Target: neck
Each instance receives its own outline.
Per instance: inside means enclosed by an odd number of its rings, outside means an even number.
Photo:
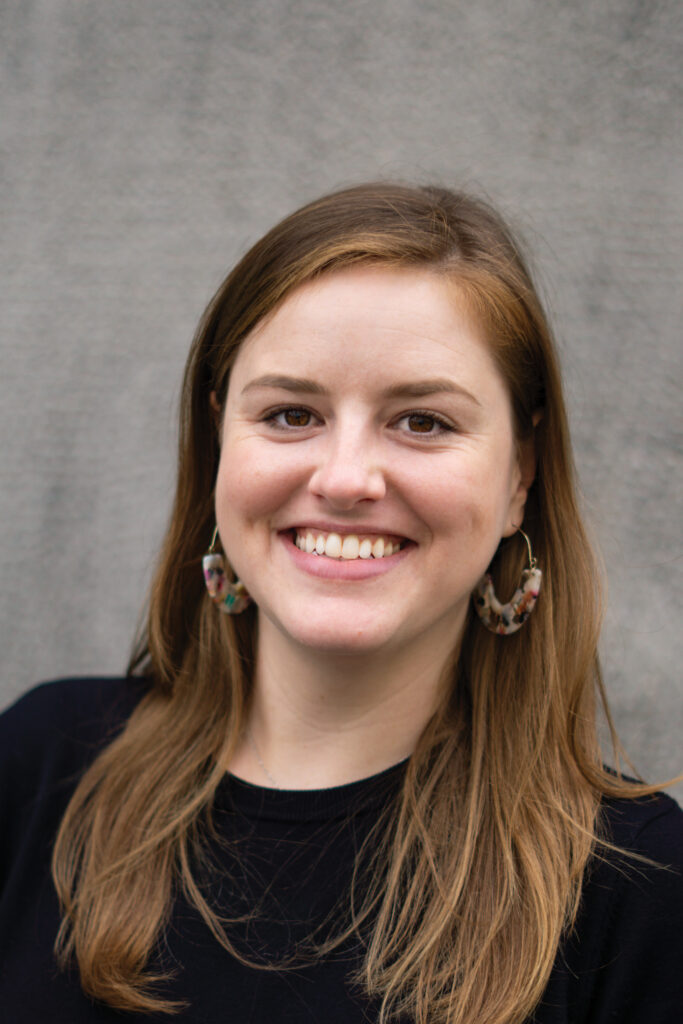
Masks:
[[[259,637],[253,697],[247,731],[229,768],[238,776],[256,784],[287,789],[312,789],[333,787],[375,774],[408,757],[438,704],[448,667],[453,663],[452,641],[427,636],[402,649],[358,654],[336,654],[303,647],[284,637],[267,619],[259,623]]]

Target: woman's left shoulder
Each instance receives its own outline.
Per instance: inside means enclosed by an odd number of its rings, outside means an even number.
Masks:
[[[683,811],[673,799],[659,792],[645,798],[604,798],[599,815],[599,841],[585,876],[578,919],[559,952],[546,995],[533,1020],[538,1024],[609,1024],[617,1021],[621,1024],[671,1024],[680,1020],[680,1010],[683,1005],[683,931]]]
[[[600,835],[608,845],[598,845],[584,886],[581,913],[566,953],[566,965],[576,997],[574,1020],[602,1024],[611,1020],[626,1024],[671,1024],[679,1020],[683,997],[683,931],[683,812],[675,801],[661,792],[648,797],[603,800]]]
[[[677,866],[683,873],[683,811],[676,801],[663,792],[657,792],[652,795],[630,799],[624,798],[605,798],[602,804],[599,826],[599,835],[609,843],[626,853],[650,859],[659,865]]]

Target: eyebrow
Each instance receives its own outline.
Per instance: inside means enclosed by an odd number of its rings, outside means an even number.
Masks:
[[[403,398],[422,397],[440,393],[446,393],[459,395],[468,399],[476,405],[480,405],[479,400],[469,391],[448,378],[435,378],[401,384],[392,385],[383,392],[385,398]]]
[[[321,385],[310,379],[293,377],[282,375],[263,375],[248,382],[242,390],[242,395],[254,389],[267,387],[303,393],[326,395],[330,392]]]
[[[440,393],[457,394],[480,406],[479,401],[471,392],[447,378],[434,378],[391,385],[382,392],[382,397],[387,399],[423,397]],[[242,395],[256,388],[275,388],[298,393],[322,395],[329,395],[329,390],[312,379],[279,375],[267,374],[254,379],[246,384],[242,391]]]

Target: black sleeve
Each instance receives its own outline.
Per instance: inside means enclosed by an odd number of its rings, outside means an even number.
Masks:
[[[97,754],[121,729],[147,685],[143,680],[119,678],[62,679],[40,685],[26,694],[0,716],[0,895],[22,855],[30,824],[42,819],[47,809],[63,810],[74,787],[84,770]]]
[[[80,988],[77,972],[58,971],[53,949],[60,922],[60,911],[49,868],[54,837],[75,785],[98,752],[120,731],[145,689],[141,681],[125,679],[74,679],[45,684],[31,691],[0,716],[0,1021],[27,1022],[49,1021],[55,1024],[97,1024],[121,1019],[115,1011],[87,999]]]
[[[602,908],[602,919],[596,922],[594,984],[586,987],[591,996],[579,1019],[589,1024],[679,1024],[683,1021],[683,813],[673,801],[661,796],[655,802],[656,810],[649,809],[648,819],[633,835],[629,848],[658,866],[621,856],[598,869],[590,885],[599,889],[596,905]],[[611,897],[604,904],[601,899],[608,891]]]

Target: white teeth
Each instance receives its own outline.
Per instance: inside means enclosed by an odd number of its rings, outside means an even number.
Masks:
[[[371,558],[372,552],[372,542],[367,538],[360,542],[359,549],[359,557],[363,559]]]
[[[340,558],[342,555],[342,541],[340,535],[335,533],[330,533],[327,537],[325,544],[324,551],[325,555],[330,558]]]
[[[307,530],[303,532],[296,531],[294,540],[297,547],[309,554],[324,555],[328,558],[350,560],[388,557],[402,549],[400,543],[388,540],[383,537],[377,537],[374,541],[367,537],[361,539],[356,533],[343,536],[334,532],[327,534]]]
[[[360,545],[359,538],[355,535],[349,535],[344,538],[341,549],[341,558],[348,560],[357,559],[359,556]]]

